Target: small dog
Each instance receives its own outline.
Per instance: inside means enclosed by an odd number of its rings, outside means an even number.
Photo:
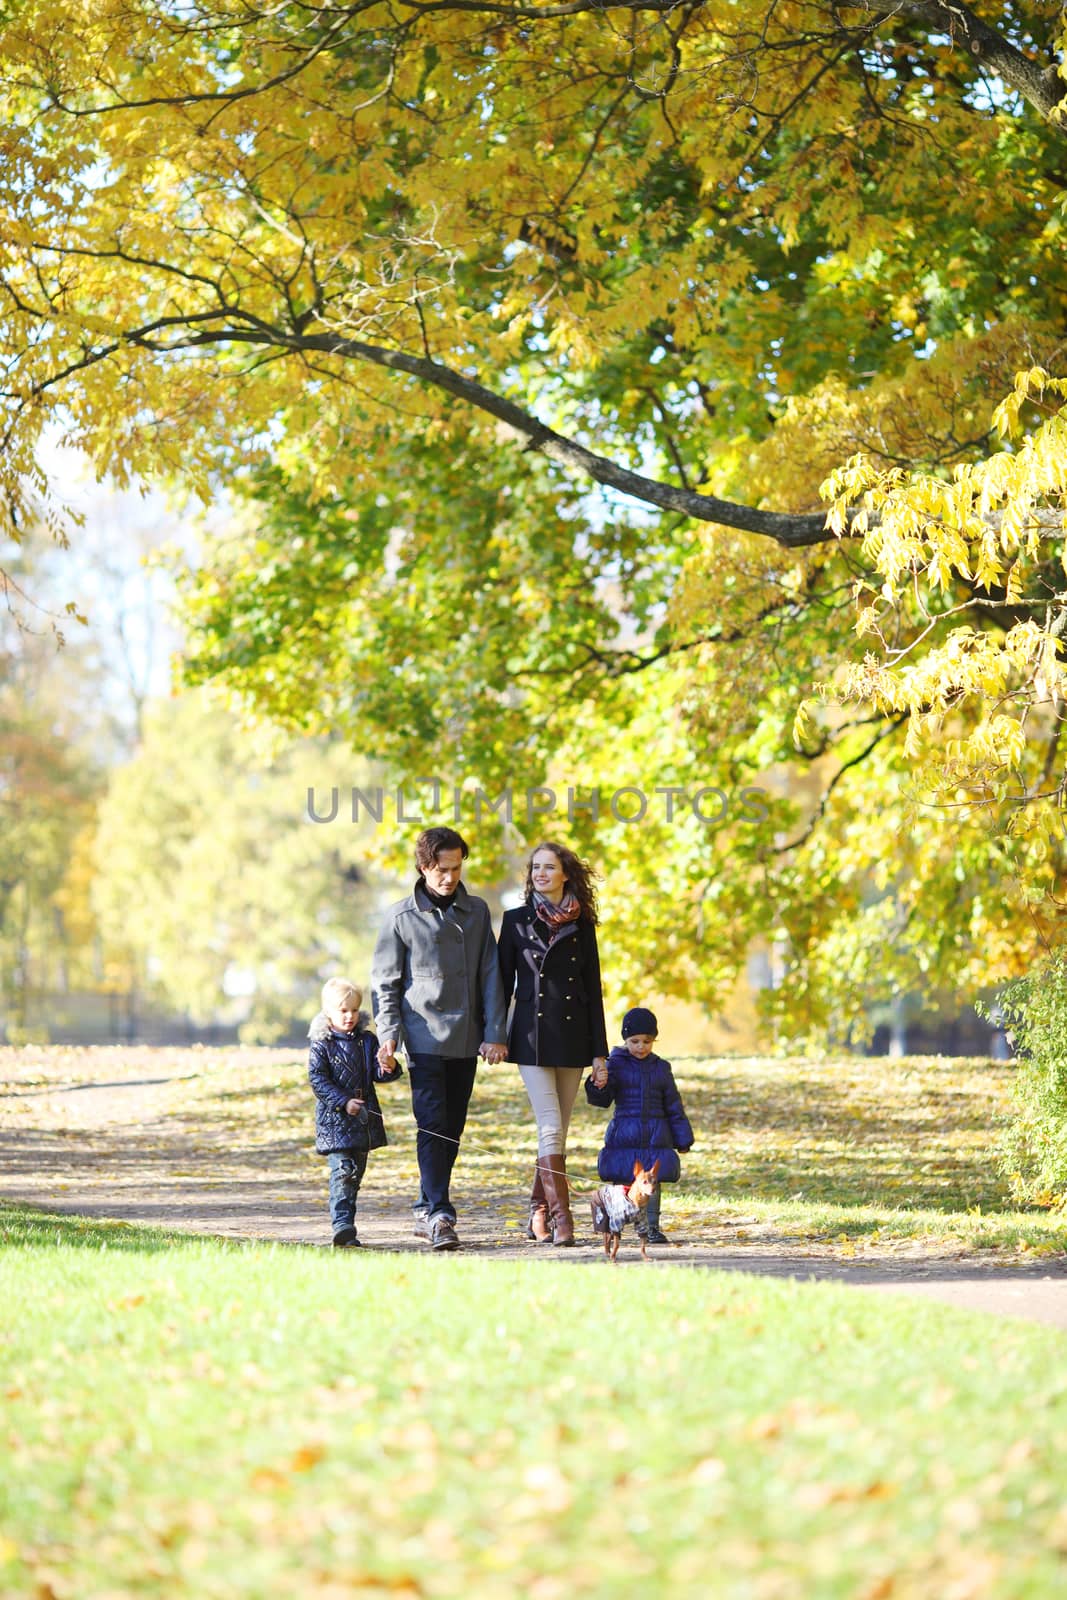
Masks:
[[[594,1231],[603,1234],[605,1258],[613,1262],[617,1259],[623,1227],[638,1217],[640,1211],[646,1208],[657,1181],[660,1164],[658,1158],[650,1169],[645,1169],[636,1159],[634,1165],[634,1181],[629,1185],[604,1185],[590,1197]],[[647,1240],[641,1238],[641,1256],[647,1261]]]

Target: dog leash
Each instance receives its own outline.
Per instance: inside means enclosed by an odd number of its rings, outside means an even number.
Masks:
[[[443,1134],[436,1130],[425,1129],[416,1122],[415,1126],[416,1132],[428,1137],[454,1144],[458,1150],[464,1145],[469,1149],[477,1150],[487,1155],[492,1156],[498,1154],[492,1148],[472,1138],[465,1132],[463,1140]],[[576,1178],[579,1185],[590,1180],[582,1178],[568,1170],[565,1175],[569,1188],[574,1189]],[[385,1121],[384,1114],[364,1104],[363,1110],[367,1116],[375,1116],[384,1125]],[[553,1172],[552,1167],[539,1158],[535,1158],[535,1172]],[[521,1189],[514,1188],[508,1192],[526,1194],[525,1184]],[[594,1189],[600,1185],[599,1172],[593,1180]]]
[[[457,1151],[464,1145],[469,1149],[478,1150],[491,1157],[497,1153],[490,1147],[481,1143],[465,1134],[462,1140],[443,1134],[436,1130],[426,1129],[415,1122],[416,1133],[456,1145]],[[364,1102],[362,1110],[367,1117],[374,1116],[385,1126],[384,1114],[379,1111],[375,1111]],[[535,1170],[539,1173],[553,1170],[545,1161],[535,1158]],[[568,1171],[565,1175],[571,1188],[574,1184],[574,1175]],[[512,1193],[525,1193],[525,1185],[521,1190],[513,1189]],[[595,1181],[599,1185],[599,1174]],[[579,1178],[579,1183],[586,1181]]]
[[[456,1145],[457,1149],[463,1146],[491,1156],[497,1154],[492,1148],[466,1135],[463,1139],[457,1139],[434,1130],[425,1129],[416,1123],[415,1128],[418,1133]],[[539,1159],[535,1159],[535,1169],[539,1171],[552,1171],[551,1166]],[[367,1116],[375,1116],[384,1124],[384,1115],[364,1106]],[[569,1184],[573,1181],[575,1175],[568,1171],[566,1175]],[[598,1175],[596,1182],[600,1181]],[[585,1181],[579,1178],[579,1182]]]

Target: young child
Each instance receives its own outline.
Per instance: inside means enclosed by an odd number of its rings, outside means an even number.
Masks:
[[[669,1063],[653,1052],[658,1033],[658,1022],[652,1010],[639,1007],[628,1010],[622,1022],[623,1046],[612,1049],[606,1066],[592,1072],[585,1082],[587,1099],[593,1105],[607,1107],[614,1101],[615,1111],[606,1131],[604,1146],[598,1158],[598,1173],[604,1183],[631,1183],[636,1159],[646,1169],[659,1161],[659,1181],[637,1226],[638,1234],[652,1244],[670,1243],[660,1229],[661,1183],[678,1181],[681,1169],[676,1151],[687,1152],[695,1140]]]
[[[388,1070],[377,1065],[378,1041],[371,1029],[369,1015],[360,1010],[362,991],[346,978],[331,978],[322,989],[322,1009],[311,1024],[308,1076],[316,1097],[316,1150],[328,1157],[330,1210],[334,1248],[357,1247],[361,1245],[355,1224],[356,1203],[369,1151],[386,1145],[387,1140],[374,1082],[394,1081],[402,1075],[399,1064]]]

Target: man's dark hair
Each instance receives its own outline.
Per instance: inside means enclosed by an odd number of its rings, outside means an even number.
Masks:
[[[459,832],[449,827],[440,826],[424,830],[417,839],[415,845],[415,861],[417,869],[421,874],[429,865],[436,864],[441,851],[460,850],[465,861],[469,856],[469,847]]]

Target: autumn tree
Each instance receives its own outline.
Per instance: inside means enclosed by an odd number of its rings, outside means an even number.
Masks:
[[[52,417],[113,473],[176,473],[206,494],[221,480],[249,497],[242,529],[213,548],[193,596],[193,676],[224,675],[271,716],[307,729],[367,730],[400,771],[442,749],[452,776],[592,770],[655,715],[646,745],[668,777],[742,780],[773,772],[785,799],[772,824],[643,839],[650,880],[669,858],[672,890],[640,967],[688,988],[730,960],[757,929],[788,949],[793,1001],[848,1014],[858,981],[914,982],[932,962],[949,982],[969,980],[1020,950],[1018,907],[1005,907],[1005,879],[1056,892],[1059,845],[1046,843],[1061,781],[1062,409],[1064,148],[1059,11],[1047,5],[597,4],[482,4],[482,0],[348,7],[52,7],[37,0],[5,29],[5,500],[16,525],[42,484],[34,460],[41,427]],[[599,834],[609,860],[632,858],[634,834]],[[661,962],[668,927],[693,958]]]

